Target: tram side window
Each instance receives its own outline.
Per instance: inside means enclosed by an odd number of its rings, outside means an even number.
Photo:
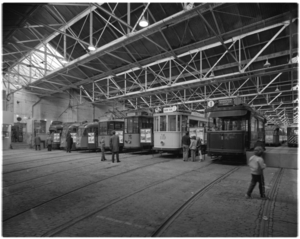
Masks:
[[[154,118],[154,131],[159,131],[158,122],[159,122],[159,118],[160,117],[156,116]]]
[[[160,131],[166,131],[166,116],[160,116]]]
[[[100,122],[100,135],[107,135],[107,122]]]
[[[188,116],[184,115],[182,115],[182,123],[181,127],[182,131],[181,129],[182,132],[187,132],[187,126],[188,120]]]
[[[139,118],[138,117],[134,117],[133,120],[133,133],[139,133]]]
[[[115,130],[123,130],[124,123],[122,122],[115,122]]]
[[[176,115],[169,115],[168,118],[168,127],[169,127],[168,131],[176,131]]]
[[[196,120],[189,120],[189,127],[192,128],[198,127],[198,121]]]
[[[181,130],[180,123],[180,115],[177,115],[177,130],[180,131]]]
[[[108,122],[108,135],[111,135],[113,130],[114,130],[114,122]]]
[[[127,121],[127,133],[133,133],[133,118],[128,118]]]

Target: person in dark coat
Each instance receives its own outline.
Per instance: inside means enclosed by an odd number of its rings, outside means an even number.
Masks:
[[[112,154],[112,163],[114,163],[114,155],[116,154],[117,163],[119,163],[120,162],[119,157],[119,136],[115,134],[115,131],[112,132],[112,137],[110,139],[110,147]]]
[[[49,133],[46,140],[47,141],[47,145],[48,151],[52,151],[52,141],[53,141],[51,136]]]
[[[182,141],[183,155],[183,161],[187,161],[188,159],[189,148],[191,141],[190,142],[189,132],[185,132],[187,133],[182,137]]]
[[[41,140],[39,136],[37,135],[34,140],[35,145],[35,149],[36,151],[38,147],[40,151],[40,146]]]
[[[67,144],[66,151],[67,152],[71,153],[72,146],[73,142],[73,139],[70,133],[68,133],[66,139]]]

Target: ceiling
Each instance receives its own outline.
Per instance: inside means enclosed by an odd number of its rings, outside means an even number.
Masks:
[[[34,3],[3,3],[3,58],[2,67],[4,84],[10,83],[13,92],[23,89],[40,97],[49,97],[62,92],[67,94],[71,90],[75,90],[94,105],[112,104],[117,101],[125,105],[126,111],[146,109],[153,109],[159,106],[181,105],[190,110],[204,110],[210,100],[239,97],[266,116],[271,123],[293,122],[298,119],[298,5],[293,3],[159,3],[55,3],[40,4]],[[137,24],[144,15],[149,22],[148,27],[142,28]],[[95,50],[88,50],[89,45],[95,46]]]

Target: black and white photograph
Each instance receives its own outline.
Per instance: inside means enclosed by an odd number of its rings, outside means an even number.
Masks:
[[[1,1],[2,59],[2,184],[2,215],[1,237],[105,237],[179,237],[214,238],[255,237],[298,237],[298,113],[299,77],[298,70],[299,48],[299,5],[297,1],[200,2],[158,1],[73,2],[56,0],[52,2]]]

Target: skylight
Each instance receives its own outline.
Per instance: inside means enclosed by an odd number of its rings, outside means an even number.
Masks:
[[[47,42],[46,47],[46,52],[45,50],[45,46],[43,46],[38,49],[24,59],[11,69],[10,73],[8,73],[9,78],[12,84],[25,85],[36,81],[42,78],[47,74],[54,70],[63,66],[63,62],[64,58],[60,53],[49,44]]]

